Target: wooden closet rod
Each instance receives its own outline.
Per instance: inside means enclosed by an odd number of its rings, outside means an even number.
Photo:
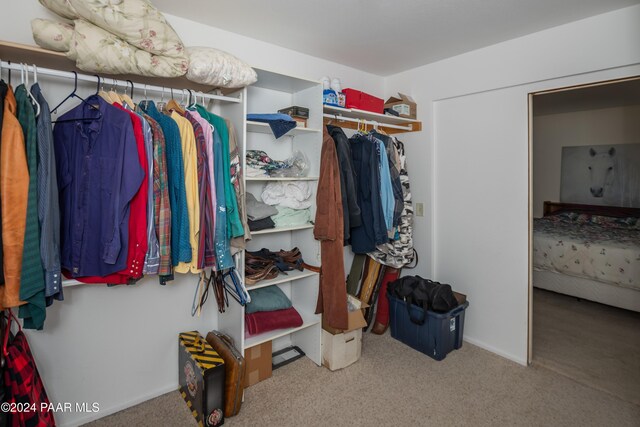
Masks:
[[[338,114],[334,114],[324,113],[322,117],[333,119],[339,121],[346,121],[358,123],[362,123],[376,127],[377,126],[402,130],[408,131],[412,131],[412,128],[409,126],[400,126],[391,124],[381,123],[376,121],[363,119],[351,118],[342,116]]]
[[[107,78],[101,76],[99,81],[97,75],[92,75],[77,73],[77,80],[90,82],[95,84],[101,81],[116,86],[123,86],[128,87],[130,81]],[[50,76],[58,78],[75,79],[76,77],[73,72],[64,71],[35,66],[35,69],[38,74]],[[142,83],[132,82],[133,87],[139,91],[164,92],[178,91],[180,94],[184,89],[149,85]],[[198,92],[198,97],[203,97],[207,99],[235,103],[240,103],[241,99],[239,98],[207,93]],[[17,71],[23,70],[23,64],[11,63],[4,61],[0,61],[0,70],[7,69]],[[34,66],[27,65],[26,69],[30,72],[34,72]]]

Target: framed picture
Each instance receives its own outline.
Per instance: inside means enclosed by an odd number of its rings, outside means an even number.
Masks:
[[[560,201],[567,203],[615,206],[640,208],[640,144],[614,144],[610,145],[576,146],[562,147],[561,172],[561,182]]]

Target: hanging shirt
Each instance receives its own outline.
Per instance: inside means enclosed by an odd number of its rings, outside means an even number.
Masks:
[[[63,294],[60,261],[60,212],[56,170],[50,109],[48,104],[42,93],[39,84],[35,83],[31,88],[31,92],[40,106],[40,113],[37,120],[38,169],[37,173],[38,193],[38,214],[41,234],[40,239],[40,252],[45,274],[45,289],[46,305],[50,306],[54,299],[63,300]]]
[[[391,232],[391,236],[393,236],[393,225],[395,201],[392,188],[391,177],[389,166],[389,160],[387,156],[386,149],[382,141],[377,139],[374,139],[379,157],[380,173],[380,195],[385,224],[388,233]]]
[[[213,208],[213,215],[212,220],[214,225],[216,220],[216,200],[215,181],[214,158],[214,145],[213,134],[215,130],[214,126],[204,118],[200,114],[197,110],[190,110],[189,112],[199,121],[205,130],[206,148],[211,194],[211,201]],[[206,123],[209,127],[208,128],[202,123]],[[215,253],[213,255],[215,259]]]
[[[144,261],[143,274],[158,274],[160,257],[159,252],[159,244],[154,224],[154,210],[153,167],[153,135],[151,127],[149,123],[143,115],[138,113],[138,117],[141,119],[144,142],[145,154],[147,161],[147,200],[146,204],[147,222],[147,251]]]
[[[208,160],[207,155],[207,143],[212,144],[213,141],[212,126],[198,115],[197,117],[193,112],[186,111],[185,116],[192,124],[196,141],[199,201],[200,215],[200,222],[198,248],[198,268],[215,267],[213,207],[211,197],[211,189],[210,185]]]
[[[176,266],[180,262],[190,262],[192,257],[192,250],[189,237],[189,219],[187,207],[181,137],[179,127],[172,118],[161,113],[157,109],[153,101],[141,101],[138,106],[161,126],[165,141],[166,147],[167,172],[168,178],[171,215],[171,251],[172,265]]]
[[[222,145],[222,163],[223,167],[222,176],[225,192],[224,190],[226,212],[227,228],[227,237],[230,239],[234,237],[244,236],[244,232],[238,208],[238,203],[231,180],[230,163],[229,134],[225,119],[210,112],[200,105],[196,105],[197,110],[201,116],[212,124],[220,138]],[[214,157],[216,155],[214,150]]]
[[[0,287],[1,298],[0,303],[0,308],[16,307],[26,303],[19,298],[26,218],[29,177],[24,141],[24,135],[20,124],[16,116],[17,112],[16,98],[10,86],[8,88],[5,96],[4,103],[0,160],[0,184],[2,197],[1,202],[2,218],[3,248],[5,284]]]
[[[170,117],[175,121],[179,128],[182,146],[182,153],[184,165],[185,189],[188,215],[189,229],[189,240],[191,248],[191,257],[189,262],[181,262],[175,267],[175,271],[181,273],[199,273],[198,264],[198,244],[200,228],[200,216],[198,186],[197,163],[197,159],[195,137],[193,128],[190,122],[174,110]]]
[[[160,124],[145,113],[144,117],[148,122],[152,130],[153,142],[153,186],[154,221],[155,229],[159,246],[159,257],[158,274],[161,276],[167,276],[172,274],[171,254],[171,213],[169,197],[166,158],[166,148],[164,136]]]
[[[142,277],[144,262],[147,251],[147,211],[146,206],[148,193],[147,188],[148,182],[146,178],[146,172],[148,168],[141,119],[137,114],[125,109],[119,103],[114,103],[113,106],[127,113],[133,127],[133,134],[135,138],[137,152],[135,157],[144,175],[139,189],[131,200],[128,227],[127,257],[126,268],[114,274],[103,276],[96,276],[78,277],[77,280],[87,283],[130,284]]]
[[[238,213],[245,235],[232,238],[230,242],[232,255],[246,248],[246,240],[251,240],[250,231],[248,225],[245,201],[245,189],[243,177],[243,172],[240,160],[239,151],[236,136],[236,132],[232,122],[228,119],[224,119],[228,129],[229,140],[230,160],[230,165],[231,179],[235,193],[235,197],[238,205]]]
[[[30,329],[42,329],[46,315],[45,308],[46,308],[44,292],[44,274],[40,252],[40,236],[37,201],[37,129],[34,109],[25,86],[21,84],[16,89],[15,95],[17,103],[17,116],[23,131],[29,176],[35,179],[29,179],[27,198],[27,208],[20,285],[20,299],[28,303],[20,307],[18,316],[24,319],[24,327]]]
[[[4,81],[0,79],[0,142],[2,139],[2,128],[4,108],[4,100],[8,90],[8,87]],[[0,286],[5,285],[4,273],[3,256],[2,230],[0,226]],[[2,213],[0,209],[0,225],[2,222]],[[0,289],[0,307],[2,306],[1,291]],[[1,191],[0,193],[0,200],[1,198]]]
[[[61,213],[61,265],[70,277],[95,276],[106,276],[122,270],[126,267],[129,225],[130,202],[138,191],[144,178],[144,171],[140,166],[132,124],[128,113],[108,104],[99,96],[91,96],[87,100],[60,117],[54,128],[54,141]],[[92,120],[79,120],[83,118],[95,118]]]

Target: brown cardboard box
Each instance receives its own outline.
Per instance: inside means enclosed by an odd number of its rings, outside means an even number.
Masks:
[[[402,117],[413,119],[417,119],[417,106],[413,98],[407,95],[398,92],[399,97],[391,97],[384,103],[384,108],[390,108],[398,112],[401,118]]]
[[[364,309],[370,306],[351,295],[347,294],[348,299],[354,307],[358,307],[353,311],[348,312],[348,328],[345,330],[341,330],[333,328],[325,323],[323,318],[322,326],[324,330],[334,335],[339,334],[357,329],[366,327],[367,323],[364,317]]]
[[[245,349],[245,361],[246,365],[245,384],[245,388],[253,385],[272,376],[272,341],[266,341],[268,342]]]

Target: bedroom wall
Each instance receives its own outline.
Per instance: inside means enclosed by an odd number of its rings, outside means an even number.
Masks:
[[[533,213],[534,217],[541,217],[543,213],[543,204],[545,200],[560,201],[561,153],[563,146],[603,145],[640,143],[640,105],[631,105],[609,108],[591,109],[585,104],[584,110],[553,114],[535,115],[533,123]]]
[[[192,318],[190,313],[197,277],[189,275],[179,276],[172,284],[161,287],[154,278],[147,278],[134,287],[77,286],[65,289],[65,302],[57,303],[49,310],[44,332],[28,331],[29,341],[52,402],[99,402],[99,413],[56,413],[56,420],[60,426],[79,425],[144,401],[177,388],[177,334],[181,331],[198,329],[202,334],[217,327],[217,311],[214,299],[209,297],[202,318]],[[382,95],[383,78],[339,64],[316,58],[225,31],[168,15],[167,18],[188,45],[206,45],[226,50],[257,67],[317,80],[324,75],[341,77],[344,84]],[[29,20],[38,17],[54,17],[36,1],[11,2],[10,11],[11,19],[5,19],[0,27],[0,39],[33,45]],[[40,76],[44,93],[55,106],[70,90],[69,82],[49,84],[44,76]],[[95,85],[85,86],[81,95],[88,95]]]
[[[511,40],[391,76],[386,79],[386,94],[391,95],[398,91],[412,95],[417,100],[419,117],[423,122],[424,132],[402,136],[407,148],[414,201],[425,201],[425,217],[417,218],[415,239],[421,262],[416,272],[449,283],[469,296],[465,330],[466,340],[522,364],[527,363],[528,311],[529,208],[528,155],[528,93],[536,91],[640,74],[640,6],[633,6]]]

